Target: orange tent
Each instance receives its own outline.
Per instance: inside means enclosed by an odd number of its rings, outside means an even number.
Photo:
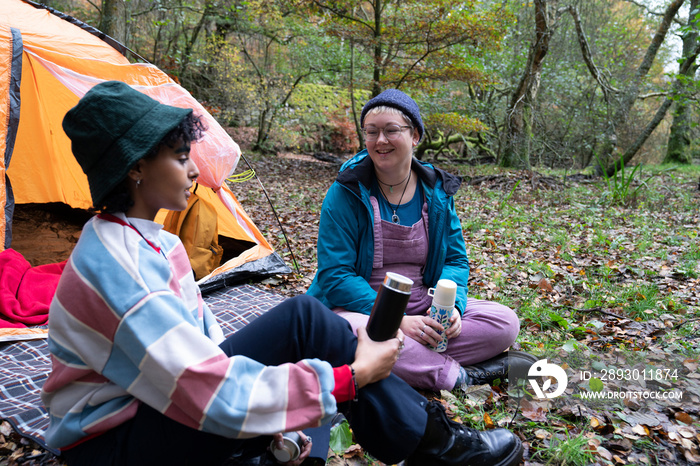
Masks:
[[[290,270],[273,250],[225,184],[225,179],[232,174],[241,155],[238,146],[206,110],[184,89],[152,64],[132,63],[123,55],[125,47],[95,29],[73,18],[34,2],[19,0],[1,0],[0,5],[0,128],[0,204],[6,215],[0,217],[0,238],[10,238],[13,204],[61,202],[76,208],[89,208],[91,203],[87,179],[71,153],[70,142],[61,127],[62,118],[93,85],[106,80],[119,80],[160,101],[175,106],[193,108],[195,112],[204,116],[208,130],[203,140],[193,145],[192,156],[200,171],[199,184],[213,189],[199,189],[197,194],[216,206],[220,235],[239,241],[236,249],[245,249],[200,282],[203,291],[258,274],[285,273]],[[5,241],[0,250],[12,246]],[[158,218],[161,222],[166,215],[163,211]]]

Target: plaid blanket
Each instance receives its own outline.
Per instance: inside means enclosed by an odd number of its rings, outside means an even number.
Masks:
[[[57,454],[58,452],[47,447],[44,441],[43,432],[48,426],[48,415],[40,399],[40,390],[51,369],[47,340],[31,340],[7,344],[0,346],[0,419],[8,420],[18,433],[35,441],[44,448]],[[218,317],[225,336],[230,335],[285,299],[284,298],[248,285],[220,289],[209,294],[203,298]]]

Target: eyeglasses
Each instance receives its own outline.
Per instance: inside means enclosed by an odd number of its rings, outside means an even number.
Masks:
[[[361,128],[363,133],[366,141],[376,141],[379,137],[382,132],[387,140],[396,140],[400,137],[401,133],[404,129],[411,129],[414,127],[410,126],[388,125],[382,129],[374,127]]]

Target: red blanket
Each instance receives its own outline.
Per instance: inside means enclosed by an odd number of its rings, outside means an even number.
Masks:
[[[11,248],[0,252],[0,328],[21,328],[27,326],[47,324],[48,318],[48,309],[57,287],[60,276],[65,266],[66,262],[43,265],[34,267],[19,253]]]

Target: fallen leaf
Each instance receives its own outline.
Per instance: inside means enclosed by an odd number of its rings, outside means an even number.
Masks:
[[[688,450],[685,450],[684,453],[685,458],[690,462],[695,463],[700,463],[700,456]]]
[[[683,437],[687,439],[690,439],[696,436],[696,434],[695,430],[690,427],[686,426],[682,426],[678,429],[678,433]]]
[[[521,411],[524,417],[536,422],[547,422],[547,418],[545,409],[540,405],[534,402],[523,399],[521,401]]]
[[[364,451],[360,445],[356,444],[355,444],[351,446],[343,453],[342,457],[347,459],[350,458],[358,456],[364,456]]]
[[[697,360],[693,359],[687,359],[683,361],[683,365],[690,371],[693,372],[697,372],[699,365]]]
[[[599,455],[609,461],[611,461],[613,458],[612,454],[605,448],[601,446],[602,447],[598,447],[596,451],[597,451],[598,455]]]
[[[680,411],[680,412],[675,413],[674,418],[678,421],[688,425],[692,425],[694,421],[690,415],[684,412]]]
[[[548,292],[552,292],[553,290],[552,286],[549,281],[545,278],[542,278],[538,283],[537,287],[541,290]]]

